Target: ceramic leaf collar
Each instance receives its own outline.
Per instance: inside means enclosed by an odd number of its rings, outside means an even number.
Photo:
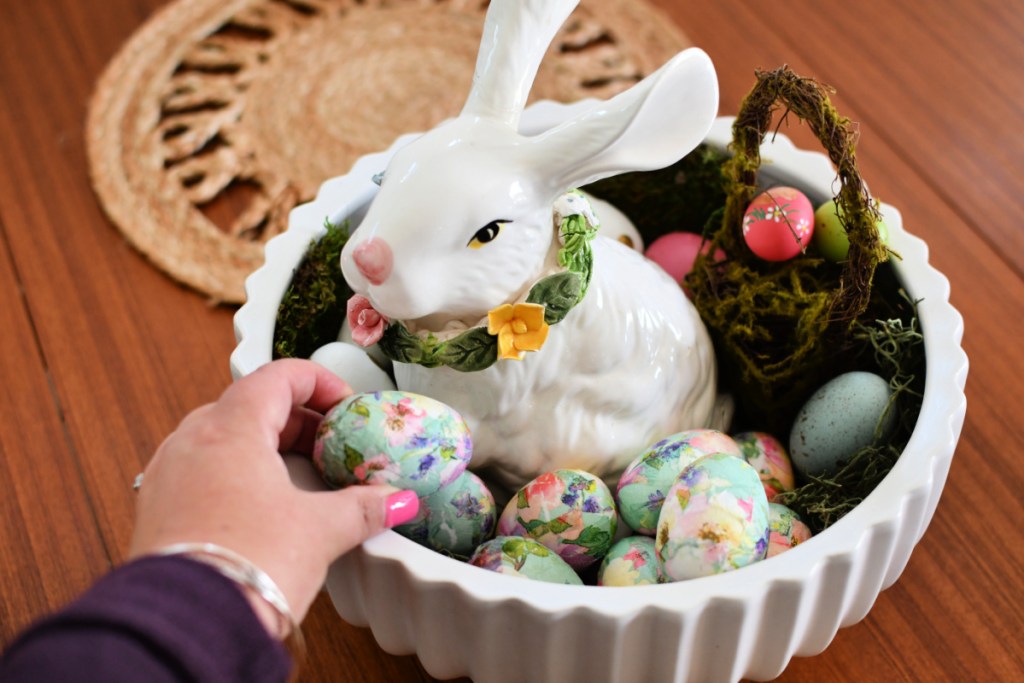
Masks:
[[[554,206],[555,219],[559,225],[559,265],[565,270],[541,278],[532,286],[524,302],[504,303],[489,311],[486,324],[471,328],[449,339],[441,340],[431,333],[414,334],[400,321],[390,321],[378,343],[378,348],[393,361],[418,364],[427,367],[447,366],[462,372],[471,372],[485,369],[500,359],[522,359],[525,352],[539,350],[546,340],[549,326],[559,323],[585,295],[591,280],[593,257],[590,243],[597,231],[598,222],[584,195],[576,189],[561,196]]]

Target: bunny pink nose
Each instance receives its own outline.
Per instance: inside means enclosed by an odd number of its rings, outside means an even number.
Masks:
[[[378,238],[371,238],[356,247],[353,252],[353,260],[359,272],[373,285],[381,285],[388,277],[392,269],[393,259],[391,250],[386,242]]]

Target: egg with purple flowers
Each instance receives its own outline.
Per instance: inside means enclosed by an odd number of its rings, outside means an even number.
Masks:
[[[764,432],[750,431],[732,435],[739,447],[745,460],[757,470],[763,484],[767,498],[771,502],[779,493],[792,490],[796,487],[793,467],[786,449],[780,441],[771,435]]]
[[[687,468],[668,492],[659,520],[655,546],[663,576],[670,581],[678,581],[725,572],[743,567],[763,559],[766,554],[769,535],[769,513],[768,502],[757,471],[741,458],[724,454],[712,454],[699,459]]]
[[[651,536],[655,534],[662,503],[668,490],[675,482],[684,469],[701,457],[714,453],[725,453],[741,457],[740,449],[733,439],[720,431],[709,429],[695,429],[680,432],[658,442],[635,458],[625,469],[618,482],[616,495],[620,513],[627,524],[638,533]]]
[[[494,497],[481,479],[475,474],[466,470],[453,482],[443,487],[436,492],[420,499],[420,509],[416,518],[409,523],[395,527],[395,531],[431,549],[461,558],[468,558],[479,544],[490,537],[494,531],[497,515]]]
[[[540,476],[523,486],[504,508],[498,523],[498,536],[518,536],[536,540],[558,554],[578,572],[603,558],[612,544],[617,526],[617,515],[613,495],[605,483],[598,477],[582,470],[560,469]]]
[[[452,408],[431,398],[403,391],[380,391],[351,395],[332,408],[326,415],[317,433],[313,453],[313,462],[327,484],[336,488],[354,484],[386,484],[415,491],[420,498],[433,494],[459,477],[465,470],[472,453],[470,432],[463,418]]]
[[[614,544],[602,562],[598,572],[597,584],[604,586],[618,586],[647,585],[659,583],[658,563],[654,539],[647,536],[632,536],[621,539]]]
[[[542,544],[532,539],[513,536],[500,536],[479,546],[469,561],[471,565],[506,575],[560,584],[582,585],[582,581],[572,568],[557,554]]]

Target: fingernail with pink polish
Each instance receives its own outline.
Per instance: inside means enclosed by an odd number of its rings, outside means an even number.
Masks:
[[[386,500],[386,508],[385,527],[390,528],[407,523],[415,518],[419,510],[419,499],[414,491],[408,490],[403,490],[391,494]]]

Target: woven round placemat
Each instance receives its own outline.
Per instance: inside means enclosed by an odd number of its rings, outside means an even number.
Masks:
[[[163,7],[129,39],[101,76],[90,105],[85,135],[92,182],[105,211],[130,242],[162,270],[220,303],[244,301],[243,279],[262,263],[264,242],[287,227],[288,211],[313,197],[322,181],[345,172],[359,156],[388,147],[399,134],[426,129],[459,112],[470,87],[487,2],[476,0],[180,0]],[[607,97],[630,86],[688,44],[666,17],[639,0],[584,0],[553,42],[533,88],[533,99],[576,100],[587,97]]]

